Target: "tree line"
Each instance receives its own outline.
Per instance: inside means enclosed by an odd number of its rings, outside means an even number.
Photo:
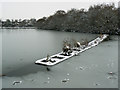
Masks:
[[[1,24],[2,22],[2,27],[35,27],[36,21],[38,20],[34,19],[23,19],[25,20],[17,19],[13,20],[7,19],[4,21],[0,20]]]
[[[0,25],[1,23],[2,27],[35,27],[40,29],[49,30],[65,31],[74,32],[91,33],[96,33],[103,34],[101,33],[114,34],[119,34],[120,36],[120,22],[119,24],[120,18],[120,8],[116,8],[114,4],[114,3],[110,4],[102,4],[90,6],[88,10],[82,9],[76,9],[72,8],[70,11],[69,9],[66,13],[64,10],[60,10],[56,11],[53,15],[51,15],[48,17],[44,17],[37,20],[35,19],[28,19],[20,20],[22,19],[16,20],[10,20],[8,19],[5,21],[0,20]]]
[[[36,24],[35,24],[37,28],[48,30],[66,31],[74,32],[93,33],[99,33],[116,34],[120,34],[120,28],[119,30],[120,24],[119,25],[120,17],[120,8],[116,8],[114,4],[114,3],[112,4],[102,4],[98,5],[90,6],[88,10],[82,9],[74,9],[69,10],[66,12],[63,10],[59,10],[54,13],[55,14],[48,17],[44,17],[38,20],[37,20]]]

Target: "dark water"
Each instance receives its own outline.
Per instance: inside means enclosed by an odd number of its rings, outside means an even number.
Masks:
[[[19,29],[9,30],[6,29],[2,30],[2,68],[3,72],[6,76],[2,78],[2,87],[7,88],[63,88],[113,88],[117,88],[118,86],[118,43],[117,36],[112,36],[113,40],[101,43],[101,44],[96,47],[93,48],[86,51],[78,56],[72,58],[52,67],[50,67],[51,71],[48,72],[44,66],[36,65],[34,63],[36,60],[41,58],[46,57],[47,54],[51,55],[56,53],[61,52],[62,48],[63,40],[67,40],[71,41],[74,39],[80,41],[82,41],[82,39],[86,39],[91,40],[97,37],[99,35],[91,34],[76,33],[66,32],[48,31],[42,30],[28,29]],[[17,83],[19,84],[13,85],[14,80],[15,81],[22,81],[22,83]],[[108,72],[112,72],[112,74],[110,73]]]

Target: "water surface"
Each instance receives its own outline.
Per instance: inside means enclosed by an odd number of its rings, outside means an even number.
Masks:
[[[4,29],[1,33],[2,33],[2,43],[3,47],[2,52],[2,66],[3,74],[8,75],[2,78],[2,87],[5,88],[117,88],[118,86],[118,43],[117,36],[112,36],[113,40],[105,42],[102,43],[97,46],[82,53],[78,56],[73,57],[63,62],[52,67],[50,67],[51,71],[47,71],[45,66],[38,65],[33,64],[36,60],[47,56],[47,54],[52,55],[56,53],[61,52],[62,48],[63,40],[67,40],[71,41],[74,39],[80,41],[82,41],[82,39],[86,39],[91,40],[97,37],[99,35],[93,34],[76,33],[68,32],[46,31],[47,30],[23,29],[16,29],[12,30],[8,29]],[[14,80],[15,81],[22,81],[22,83],[17,83],[19,84],[13,85]],[[115,74],[109,74],[109,72],[113,72]]]

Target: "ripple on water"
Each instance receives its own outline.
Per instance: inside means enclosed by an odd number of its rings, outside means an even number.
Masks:
[[[117,79],[117,77],[115,76],[109,76],[106,78],[111,79]]]
[[[34,81],[36,80],[34,79],[28,79],[28,80],[33,82]]]
[[[43,83],[48,84],[50,83],[50,81],[46,81]]]

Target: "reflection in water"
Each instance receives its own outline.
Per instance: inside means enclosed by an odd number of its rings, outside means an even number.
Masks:
[[[106,78],[111,79],[117,79],[117,77],[115,76],[109,76]]]

